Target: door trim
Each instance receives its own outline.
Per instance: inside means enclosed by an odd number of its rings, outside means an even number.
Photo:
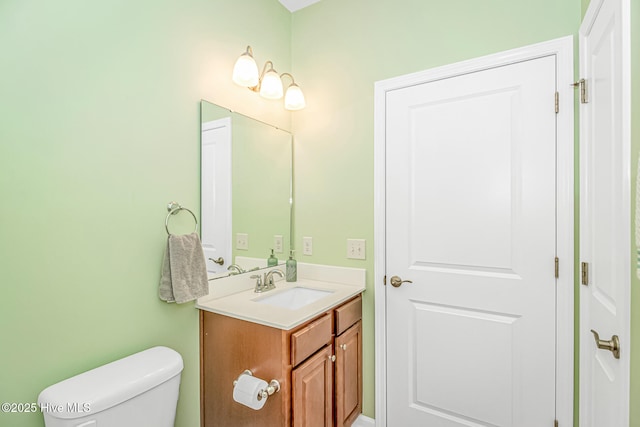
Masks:
[[[567,36],[545,42],[385,80],[376,82],[374,92],[374,274],[375,306],[375,418],[377,427],[387,427],[386,395],[387,391],[386,368],[386,302],[383,278],[387,273],[385,263],[386,248],[385,233],[386,122],[386,93],[398,89],[495,67],[552,55],[556,56],[556,79],[560,102],[560,108],[557,118],[557,255],[560,260],[560,273],[557,282],[557,302],[556,309],[557,321],[556,342],[557,346],[556,419],[563,425],[573,425],[574,347],[574,124],[573,65],[573,36]],[[553,102],[550,97],[550,109]],[[549,262],[552,269],[553,260]]]

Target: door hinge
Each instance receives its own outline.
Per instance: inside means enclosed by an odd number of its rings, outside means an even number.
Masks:
[[[579,88],[580,90],[580,102],[584,104],[588,103],[588,96],[587,81],[583,78],[576,82],[571,85],[575,88]]]
[[[555,94],[555,112],[556,114],[559,113],[559,92],[556,91]]]
[[[555,257],[555,278],[559,278],[559,258],[557,257]]]
[[[585,262],[581,262],[581,284],[587,286],[588,286],[589,282],[589,264]]]
[[[558,420],[554,420],[554,427],[559,427],[559,423]]]

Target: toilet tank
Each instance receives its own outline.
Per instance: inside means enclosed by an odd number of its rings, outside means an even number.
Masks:
[[[43,414],[46,427],[173,427],[174,423],[179,391],[180,377],[184,365],[180,354],[169,348],[160,346],[151,348],[75,376],[50,386],[41,392],[38,398],[38,403]]]

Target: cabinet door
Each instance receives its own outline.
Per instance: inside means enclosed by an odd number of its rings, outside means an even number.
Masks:
[[[293,427],[333,427],[333,348],[330,344],[292,371],[293,395]]]
[[[361,321],[358,322],[341,335],[335,338],[336,356],[335,369],[336,373],[335,380],[336,427],[350,426],[362,411],[362,332]]]

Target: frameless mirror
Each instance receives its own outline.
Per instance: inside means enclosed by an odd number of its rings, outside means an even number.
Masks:
[[[292,225],[292,134],[286,131],[204,100],[201,102],[202,148],[201,193],[201,236],[208,272],[225,277],[229,272],[237,273],[239,268],[243,272],[267,266],[267,261],[273,248],[279,264],[284,263],[291,247]]]

